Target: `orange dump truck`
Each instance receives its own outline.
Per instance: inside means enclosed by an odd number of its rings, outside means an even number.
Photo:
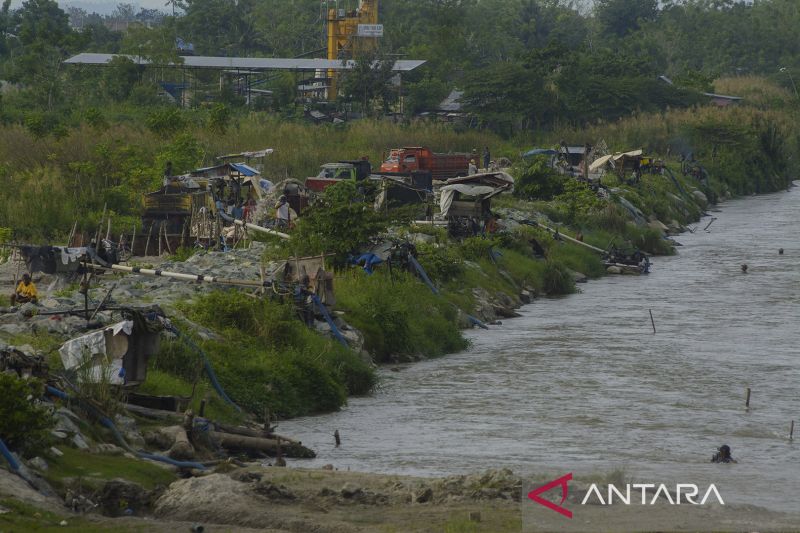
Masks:
[[[429,172],[434,180],[444,180],[459,176],[467,176],[471,154],[461,153],[435,153],[428,148],[422,147],[405,147],[391,150],[388,157],[380,167],[380,173],[405,174]]]

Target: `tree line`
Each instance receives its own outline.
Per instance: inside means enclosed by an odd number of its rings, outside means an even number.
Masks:
[[[761,75],[794,90],[794,79],[800,68],[800,7],[795,0],[763,0],[755,3],[738,0],[598,0],[587,6],[571,0],[386,0],[381,3],[380,18],[386,29],[377,57],[425,59],[427,65],[405,77],[402,89],[408,115],[431,110],[455,88],[464,91],[463,104],[484,125],[502,133],[613,119],[638,111],[652,111],[695,104],[701,92],[713,90],[712,81],[720,76]],[[176,38],[192,43],[198,55],[283,57],[324,56],[326,13],[319,0],[174,0],[161,12],[120,4],[112,14],[104,17],[71,7],[66,13],[54,0],[27,0],[16,10],[5,0],[0,9],[0,78],[3,82],[0,116],[4,121],[23,121],[26,111],[42,109],[45,122],[76,108],[119,102],[147,105],[158,104],[156,78],[130,62],[119,61],[110,70],[65,67],[62,60],[78,52],[128,53],[178,61]],[[343,85],[345,105],[387,110],[396,93],[375,89],[376,75],[362,72]],[[276,110],[297,104],[296,81],[289,75],[275,75],[264,86],[273,90],[272,108]],[[244,103],[224,90],[217,98],[233,106]],[[200,80],[213,85],[213,75],[199,75]],[[672,86],[658,77],[662,75],[672,79]]]

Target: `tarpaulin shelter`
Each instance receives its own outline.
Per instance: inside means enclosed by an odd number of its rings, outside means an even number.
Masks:
[[[106,382],[119,385],[143,382],[146,377],[148,357],[158,352],[160,342],[159,332],[162,327],[160,322],[150,320],[142,313],[134,312],[129,319],[70,340],[63,344],[59,351],[64,368],[68,371],[76,372],[94,382]]]
[[[610,163],[615,168],[620,168],[624,167],[626,160],[636,160],[640,159],[644,151],[642,149],[626,152],[621,152],[601,157],[590,164],[589,170],[593,172],[601,169]]]
[[[449,179],[444,186],[440,187],[440,212],[442,217],[461,216],[471,216],[480,217],[487,213],[489,209],[488,200],[501,193],[513,191],[514,179],[509,174],[502,172],[491,172]],[[472,200],[465,200],[461,198],[469,198]]]

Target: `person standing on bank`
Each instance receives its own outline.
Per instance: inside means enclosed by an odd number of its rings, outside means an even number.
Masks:
[[[488,146],[485,146],[483,152],[483,168],[488,170],[490,167],[491,160],[491,156],[490,151]]]

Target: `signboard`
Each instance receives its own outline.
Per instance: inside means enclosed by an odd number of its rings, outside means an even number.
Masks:
[[[357,36],[362,37],[383,37],[384,33],[384,26],[381,24],[359,24],[357,31]]]

